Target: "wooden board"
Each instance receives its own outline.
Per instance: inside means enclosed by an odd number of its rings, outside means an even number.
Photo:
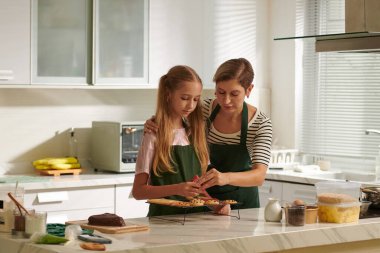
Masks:
[[[60,169],[42,170],[36,170],[42,175],[55,176],[59,176],[63,174],[68,174],[79,175],[82,171],[83,170],[79,168],[77,169]]]
[[[88,225],[88,221],[86,220],[80,220],[78,221],[70,221],[66,222],[66,225],[77,224],[81,226],[84,229],[96,230],[103,233],[108,234],[116,234],[132,232],[145,231],[149,229],[149,226],[145,225],[137,224],[132,223],[126,220],[125,221],[126,226],[120,227],[108,226],[104,226]]]

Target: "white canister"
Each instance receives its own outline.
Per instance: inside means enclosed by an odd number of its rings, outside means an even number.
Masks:
[[[33,213],[29,214],[31,215],[26,215],[25,220],[25,233],[30,235],[36,232],[46,233],[46,223],[47,213],[45,212],[37,212]]]
[[[264,211],[264,215],[265,221],[274,222],[280,222],[282,219],[282,208],[278,199],[274,198],[269,198],[266,206]]]

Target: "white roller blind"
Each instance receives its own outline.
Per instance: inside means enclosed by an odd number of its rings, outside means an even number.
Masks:
[[[297,44],[297,50],[302,50],[301,56],[303,64],[302,68],[302,83],[300,87],[301,92],[298,127],[299,131],[298,146],[302,152],[323,156],[331,156],[361,159],[366,158],[373,158],[379,152],[380,136],[372,135],[365,135],[365,129],[380,129],[380,54],[352,53],[315,53],[314,46],[314,40],[304,40]],[[339,33],[344,32],[344,0],[297,0],[297,35],[305,35]]]

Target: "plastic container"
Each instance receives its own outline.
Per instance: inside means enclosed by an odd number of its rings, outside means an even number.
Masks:
[[[359,202],[344,203],[338,204],[334,204],[318,202],[318,221],[320,222],[337,223],[347,223],[354,222],[359,220],[360,208],[361,203]]]
[[[297,226],[304,226],[305,222],[305,206],[303,205],[301,206],[287,206],[285,209],[286,224],[288,225]]]
[[[318,182],[315,184],[316,188],[317,196],[323,193],[333,193],[350,195],[352,197],[358,202],[361,194],[361,190],[360,189],[361,185],[360,183],[352,182],[343,182],[325,181],[321,181],[323,182]]]

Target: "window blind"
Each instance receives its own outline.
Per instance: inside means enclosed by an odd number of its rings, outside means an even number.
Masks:
[[[359,159],[373,159],[379,152],[380,136],[372,135],[365,135],[365,129],[380,129],[380,54],[350,53],[315,53],[314,40],[304,40],[296,44],[297,50],[301,50],[300,55],[302,63],[301,74],[296,76],[301,76],[300,95],[297,126],[298,130],[297,143],[300,152],[323,156],[327,156]],[[339,33],[343,33],[345,24],[344,9],[344,0],[297,0],[296,9],[296,29],[297,35],[305,35]]]

